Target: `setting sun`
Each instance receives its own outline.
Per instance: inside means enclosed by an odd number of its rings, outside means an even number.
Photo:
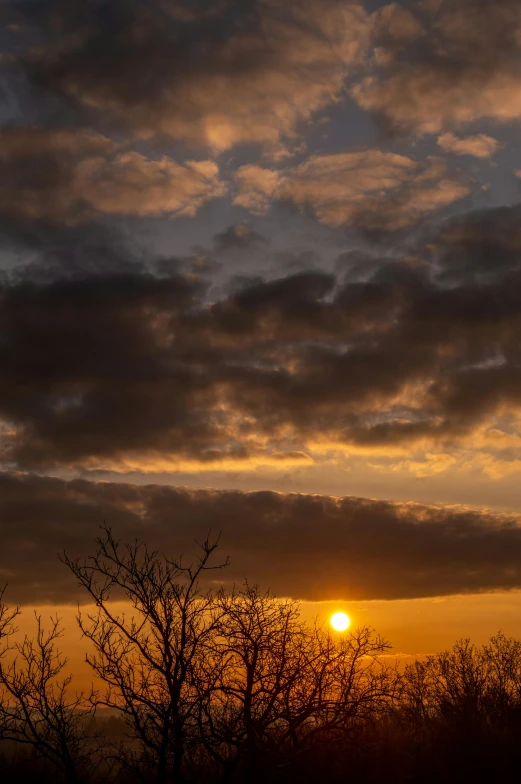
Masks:
[[[331,626],[337,631],[342,632],[348,629],[350,625],[350,618],[346,613],[342,612],[336,612],[331,616],[330,621]]]

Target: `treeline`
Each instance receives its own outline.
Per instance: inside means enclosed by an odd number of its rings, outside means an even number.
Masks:
[[[17,640],[15,632],[19,608],[9,606],[5,591],[0,600],[0,759],[2,781],[59,779],[69,784],[96,782],[216,783],[297,782],[456,782],[487,774],[495,780],[515,774],[521,761],[521,642],[499,634],[480,649],[462,640],[451,649],[401,668],[390,654],[390,645],[366,627],[340,635],[321,625],[303,623],[297,601],[280,600],[249,585],[230,592],[217,587],[223,563],[216,561],[217,542],[204,542],[195,561],[189,564],[149,550],[145,543],[121,544],[104,528],[93,555],[85,559],[62,558],[85,593],[90,610],[78,612],[78,625],[90,644],[86,659],[101,687],[78,695],[59,646],[61,631],[57,617],[46,629],[38,615],[35,636]],[[217,586],[206,591],[200,584]]]

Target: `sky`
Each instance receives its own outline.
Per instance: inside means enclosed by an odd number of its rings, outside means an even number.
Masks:
[[[521,228],[521,6],[517,0],[422,0],[392,3],[343,0],[2,0],[0,42],[0,579],[8,581],[10,598],[25,605],[65,608],[79,597],[56,553],[85,554],[104,521],[123,539],[143,538],[170,553],[186,552],[210,529],[221,532],[221,551],[231,557],[224,585],[245,578],[304,602],[305,612],[323,614],[338,606],[383,632],[406,654],[431,650],[471,633],[478,642],[500,629],[518,635],[521,604]]]

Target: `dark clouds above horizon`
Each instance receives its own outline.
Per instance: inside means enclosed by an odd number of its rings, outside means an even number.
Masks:
[[[0,384],[0,412],[5,424],[4,461],[19,469],[68,467],[111,468],[127,460],[138,466],[193,461],[203,464],[231,461],[311,461],[317,447],[390,452],[423,444],[446,451],[474,438],[500,452],[503,439],[508,461],[509,433],[498,428],[499,418],[516,417],[521,395],[519,334],[521,319],[519,239],[519,207],[476,212],[444,223],[419,240],[416,255],[403,258],[340,256],[337,274],[313,270],[268,280],[244,280],[217,301],[208,301],[208,281],[176,264],[153,271],[130,259],[119,265],[108,247],[108,268],[98,247],[97,266],[71,264],[66,252],[53,253],[5,279],[1,289],[0,309],[2,378]],[[217,246],[238,244],[244,252],[262,239],[254,233],[229,231],[216,237]]]
[[[462,476],[484,483],[510,482],[512,497],[521,467],[521,161],[518,138],[521,115],[521,5],[515,0],[423,0],[392,3],[351,0],[197,0],[6,1],[0,11],[0,456],[6,486],[50,493],[59,524],[59,494],[69,498],[73,488],[44,475],[133,479],[153,474],[174,485],[181,473],[200,485],[209,471],[219,471],[234,488],[238,471],[267,477],[266,492],[287,476],[302,476],[305,490],[325,492],[324,497],[199,495],[200,519],[225,518],[235,504],[255,524],[238,560],[255,573],[264,515],[282,515],[293,537],[273,545],[272,561],[289,570],[276,589],[324,596],[338,587],[352,595],[389,597],[517,587],[517,529],[486,516],[442,513],[439,526],[409,510],[400,523],[388,502],[332,501],[324,490],[329,471],[367,477],[409,477],[398,494],[404,504],[413,497],[418,483],[442,477],[427,499],[443,501]],[[328,584],[325,564],[303,578],[305,555],[329,525],[339,553],[358,553],[350,563],[351,583],[333,566]],[[143,493],[147,509],[161,489],[115,489],[124,530],[134,529],[122,496]],[[405,560],[389,555],[400,567],[384,569],[386,537],[398,541]],[[176,519],[182,520],[187,491],[169,490]],[[83,483],[81,491],[98,509],[103,486]],[[498,557],[487,572],[483,544],[489,538]],[[338,506],[351,522],[348,539],[338,532]],[[75,502],[67,512],[72,539],[81,515]],[[8,472],[37,471],[23,486]],[[243,536],[235,522],[230,530],[231,550]],[[40,514],[26,516],[34,542]],[[296,525],[300,512],[316,523]]]
[[[0,575],[8,581],[10,602],[65,604],[85,599],[74,588],[74,579],[58,558],[65,551],[69,557],[84,557],[93,552],[93,540],[102,525],[109,525],[122,543],[143,540],[174,558],[183,554],[187,560],[197,554],[196,540],[202,542],[210,530],[221,537],[216,564],[231,558],[226,570],[211,574],[225,589],[246,579],[280,595],[313,601],[332,600],[403,599],[521,588],[521,524],[518,516],[488,514],[471,509],[433,507],[363,499],[280,493],[201,490],[153,485],[141,486],[79,480],[65,482],[55,478],[0,474],[0,513],[2,517],[2,549],[0,557]]]

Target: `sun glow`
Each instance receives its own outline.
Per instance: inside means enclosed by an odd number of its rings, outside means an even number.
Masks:
[[[346,631],[350,625],[350,618],[346,613],[342,612],[336,612],[331,616],[330,621],[331,626],[337,631],[340,632]]]

